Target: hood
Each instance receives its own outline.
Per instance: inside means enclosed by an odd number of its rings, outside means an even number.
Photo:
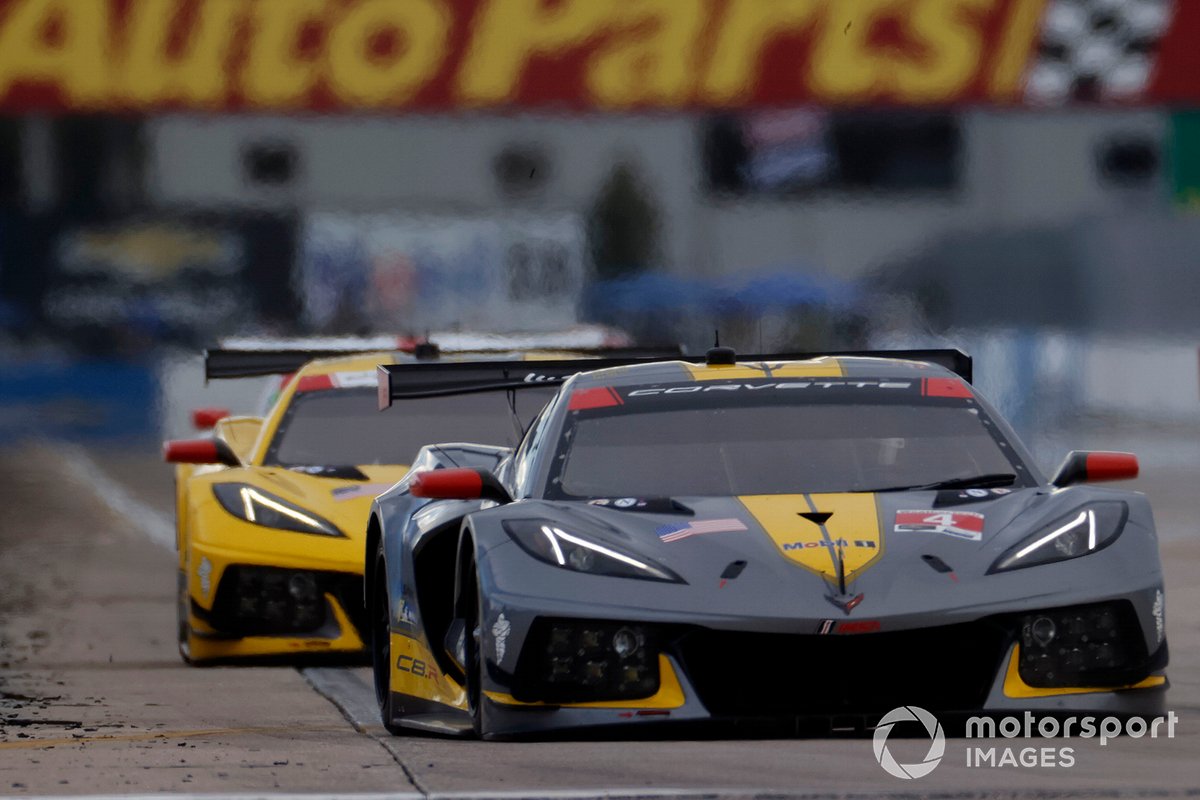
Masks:
[[[735,595],[747,591],[747,602],[759,608],[769,596],[782,605],[811,602],[830,613],[836,607],[848,614],[859,604],[876,616],[901,606],[915,612],[914,603],[943,608],[956,587],[982,579],[1001,553],[1073,504],[1088,499],[1069,490],[1055,493],[1037,488],[739,496],[719,498],[683,497],[668,501],[650,498],[612,498],[580,503],[555,503],[555,518],[565,526],[577,524],[579,533],[597,536],[651,558],[682,576],[691,585],[712,586]],[[725,606],[725,593],[712,602]]]

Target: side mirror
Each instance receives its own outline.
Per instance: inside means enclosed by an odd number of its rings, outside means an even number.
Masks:
[[[219,439],[170,440],[163,443],[163,456],[166,462],[178,464],[220,464],[228,466],[240,466],[241,462],[227,443]]]
[[[195,429],[199,431],[210,430],[221,420],[231,415],[230,409],[211,407],[197,408],[192,411],[192,422]]]
[[[484,469],[460,468],[441,469],[420,471],[413,476],[409,488],[412,496],[433,499],[489,499],[503,504],[511,502],[512,498],[492,473]]]
[[[1133,453],[1094,451],[1071,451],[1068,455],[1051,481],[1052,485],[1061,488],[1081,483],[1089,483],[1133,479],[1139,475],[1139,465],[1137,457]]]
[[[214,434],[216,438],[224,441],[243,464],[251,461],[257,441],[264,421],[259,417],[229,416],[218,421],[214,428]]]

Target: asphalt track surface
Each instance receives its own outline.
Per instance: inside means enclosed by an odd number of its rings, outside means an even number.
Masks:
[[[1200,468],[1149,473],[1135,485],[1155,501],[1167,574],[1168,632],[1172,652],[1170,706],[1179,717],[1174,739],[1059,740],[1023,739],[971,742],[971,746],[1074,747],[1074,767],[967,767],[967,741],[950,739],[942,763],[926,778],[901,781],[878,766],[869,738],[741,738],[492,743],[421,736],[391,737],[378,725],[365,669],[262,667],[188,668],[177,659],[174,638],[174,566],[170,471],[148,454],[111,457],[63,446],[32,445],[0,455],[0,796],[62,795],[135,796],[157,793],[261,796],[287,794],[494,797],[564,797],[739,796],[1009,798],[1096,797],[1200,797],[1200,539],[1193,520]],[[893,740],[888,744],[901,763],[924,757],[927,740]]]

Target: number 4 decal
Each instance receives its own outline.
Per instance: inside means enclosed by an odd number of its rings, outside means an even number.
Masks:
[[[929,532],[942,534],[970,541],[981,541],[985,519],[983,515],[975,512],[958,511],[954,512],[939,512],[931,510],[905,510],[896,512],[894,527],[895,532]]]

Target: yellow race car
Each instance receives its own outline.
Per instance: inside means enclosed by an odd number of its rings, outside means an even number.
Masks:
[[[401,479],[420,448],[431,442],[468,441],[510,444],[537,411],[532,400],[515,398],[511,408],[491,395],[434,397],[404,406],[403,413],[378,413],[376,366],[438,358],[436,348],[417,348],[415,352],[378,352],[309,360],[314,353],[302,351],[209,351],[206,362],[207,377],[242,377],[289,374],[264,417],[225,417],[214,424],[211,438],[169,441],[164,444],[164,459],[177,465],[178,625],[179,652],[186,662],[196,664],[246,659],[283,659],[318,655],[348,657],[365,655],[362,578],[364,538],[372,498]],[[513,357],[458,353],[449,358]],[[548,352],[524,358],[555,357]]]

